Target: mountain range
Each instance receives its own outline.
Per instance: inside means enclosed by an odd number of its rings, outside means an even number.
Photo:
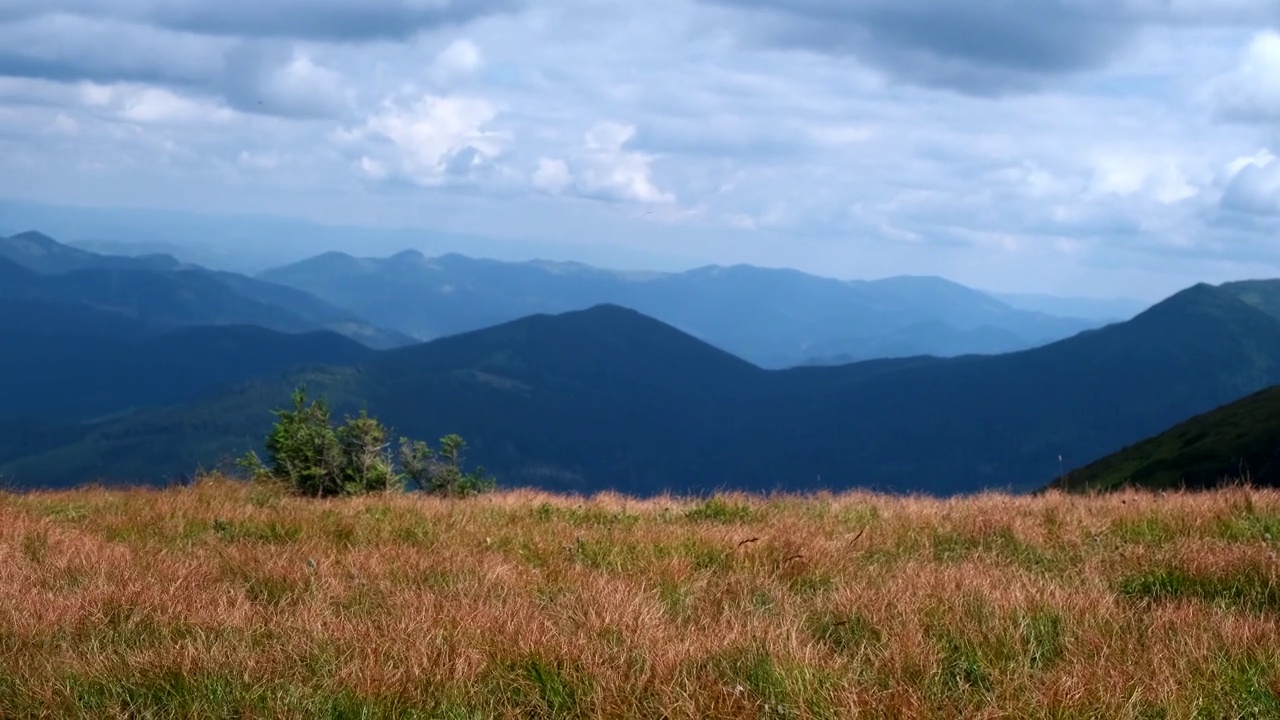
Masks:
[[[0,478],[26,487],[91,482],[164,482],[256,447],[294,386],[327,395],[340,412],[372,411],[400,433],[425,439],[458,432],[472,442],[474,457],[507,484],[586,492],[609,488],[636,493],[865,487],[946,494],[992,488],[1033,489],[1061,475],[1100,487],[1131,481],[1094,473],[1101,459],[1185,420],[1280,382],[1280,280],[1191,287],[1129,319],[1013,353],[937,356],[1030,341],[1022,333],[1066,334],[1079,321],[1028,311],[936,277],[846,283],[783,270],[711,267],[682,273],[623,273],[570,263],[485,261],[450,254],[433,260],[413,251],[374,261],[331,253],[253,277],[198,267],[159,253],[123,258],[66,246],[36,232],[0,239]],[[885,354],[879,359],[778,369],[761,367],[808,355],[853,358],[849,350]],[[1117,472],[1174,482],[1145,449],[1142,462],[1129,458]],[[444,335],[418,343],[413,335]]]
[[[409,337],[373,326],[355,315],[298,290],[229,272],[219,272],[183,264],[165,255],[130,257],[101,255],[65,245],[35,231],[0,239],[0,302],[23,302],[42,307],[76,308],[114,321],[131,321],[147,332],[162,332],[183,327],[210,325],[250,325],[291,333],[331,330],[376,348],[396,347],[413,341]]]
[[[326,394],[341,413],[367,409],[401,433],[426,439],[457,431],[472,442],[474,457],[507,484],[586,492],[609,488],[639,494],[704,491],[720,488],[758,490],[862,487],[947,494],[994,488],[1030,490],[1055,478],[1064,467],[1082,466],[1185,419],[1280,382],[1280,317],[1245,300],[1243,287],[1197,285],[1129,320],[1027,351],[995,356],[886,359],[839,366],[765,370],[634,310],[608,305],[557,315],[539,315],[431,342],[371,354],[358,361],[264,376],[186,403],[82,426],[72,440],[55,427],[19,454],[0,456],[0,474],[18,483],[165,480],[254,448],[293,387],[305,384],[313,394]]]
[[[1101,320],[1062,317],[1014,308],[986,294],[937,277],[897,277],[874,281],[842,281],[793,271],[745,266],[699,268],[681,273],[627,272],[604,270],[576,263],[480,260],[453,254],[430,258],[411,250],[385,258],[357,258],[336,251],[262,273],[260,279],[302,290],[383,326],[425,341],[491,326],[535,313],[562,313],[607,303],[624,306],[649,315],[763,367],[779,368],[805,364],[838,364],[866,359],[923,355],[950,356],[1010,352],[1054,341],[1103,324]]]

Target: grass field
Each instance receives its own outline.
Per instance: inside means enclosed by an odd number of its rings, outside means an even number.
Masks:
[[[223,481],[207,481],[190,488],[155,491],[84,490],[52,494],[0,495],[0,717],[659,717],[1280,718],[1280,493],[1232,489],[1204,495],[984,496],[947,501],[866,495],[638,501],[610,495],[585,500],[518,491],[456,502],[405,495],[317,502]]]

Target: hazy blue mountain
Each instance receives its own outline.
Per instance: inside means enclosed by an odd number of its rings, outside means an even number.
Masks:
[[[181,263],[230,272],[251,273],[261,269],[245,264],[238,260],[234,254],[210,245],[195,245],[161,241],[149,241],[111,240],[95,238],[81,238],[67,243],[76,248],[101,255],[124,257],[137,257],[151,255],[167,255],[176,259]]]
[[[0,256],[41,274],[54,274],[91,269],[135,269],[174,270],[181,264],[171,256],[162,254],[149,254],[130,257],[101,255],[59,243],[48,236],[34,231],[30,231],[0,239]]]
[[[14,229],[38,228],[55,237],[108,254],[134,255],[137,251],[120,246],[144,244],[181,259],[215,269],[251,273],[303,259],[328,250],[388,255],[408,247],[435,254],[457,251],[506,259],[520,259],[533,255],[558,258],[573,257],[592,263],[633,267],[688,267],[692,260],[605,244],[516,241],[423,229],[347,226],[337,226],[278,216],[235,214],[208,214],[139,208],[69,206],[0,198],[0,223]]]
[[[474,457],[508,483],[588,492],[609,488],[636,493],[740,488],[753,490],[867,487],[948,494],[987,488],[1032,489],[1057,476],[1060,456],[1067,467],[1088,463],[1180,421],[1280,382],[1280,321],[1219,288],[1197,285],[1126,321],[1031,350],[995,357],[913,358],[775,371],[760,369],[655,319],[612,305],[554,316],[540,315],[430,343],[383,352],[353,366],[297,372],[245,384],[204,401],[94,426],[75,442],[7,460],[0,473],[23,482],[70,482],[92,477],[130,481],[159,480],[252,448],[271,424],[270,410],[285,403],[294,384],[329,394],[339,412],[368,408],[402,434],[430,438],[457,431],[474,443]]]
[[[1075,317],[1104,322],[1116,322],[1130,319],[1150,306],[1150,303],[1130,298],[1102,298],[1059,296],[1044,294],[994,293],[988,293],[994,298],[1014,308],[1064,317]]]
[[[183,264],[164,254],[133,257],[102,255],[62,244],[36,231],[0,239],[0,259],[22,266],[32,273],[0,289],[0,298],[71,304],[143,323],[158,331],[197,325],[256,325],[285,332],[307,332],[328,329],[376,348],[397,347],[414,341],[403,334],[383,330],[300,290],[228,272],[220,272]]]
[[[1007,352],[1043,344],[1097,326],[1097,322],[1056,317],[1014,309],[984,294],[937,277],[907,277],[849,282],[813,276],[801,272],[745,266],[702,268],[682,273],[631,273],[598,269],[580,264],[541,261],[514,263],[449,255],[430,259],[415,250],[380,259],[358,258],[340,253],[329,253],[261,274],[262,278],[314,294],[383,326],[426,340],[487,327],[534,313],[560,313],[607,303],[633,308],[764,367],[785,367],[818,358],[867,359],[873,357]]]

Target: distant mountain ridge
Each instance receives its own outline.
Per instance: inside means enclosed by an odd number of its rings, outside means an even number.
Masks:
[[[1058,316],[1082,318],[1106,322],[1118,322],[1130,319],[1149,307],[1150,303],[1128,298],[1065,297],[1043,294],[990,292],[991,296],[1014,308]]]
[[[40,274],[57,274],[90,269],[132,269],[175,270],[183,265],[169,254],[150,254],[131,257],[102,255],[59,243],[41,232],[29,231],[5,238],[0,238],[0,256]]]
[[[11,301],[39,302],[46,306],[73,305],[104,315],[134,321],[157,333],[199,325],[254,325],[283,332],[300,333],[329,329],[374,347],[387,348],[410,343],[413,339],[372,325],[352,313],[335,307],[301,291],[232,273],[211,271],[197,266],[182,264],[165,254],[136,257],[107,256],[64,245],[38,232],[27,232],[0,240],[0,262],[5,262],[10,280],[0,287],[0,303]],[[18,274],[14,267],[27,271]]]
[[[507,483],[583,492],[611,489],[634,493],[869,487],[887,491],[948,494],[995,488],[1033,490],[1059,475],[1059,455],[1069,467],[1086,464],[1183,420],[1280,382],[1280,320],[1237,297],[1230,289],[1201,285],[1183,291],[1125,323],[1115,324],[1030,350],[992,357],[886,359],[843,366],[764,370],[634,310],[609,305],[558,315],[539,315],[433,342],[382,352],[349,366],[301,370],[250,382],[197,402],[95,425],[71,442],[0,460],[0,473],[19,482],[68,482],[94,478],[155,481],[251,448],[270,425],[270,413],[298,383],[329,396],[340,413],[368,409],[400,433],[426,438],[457,431],[474,444],[474,457]]]
[[[1053,341],[1099,325],[1098,321],[1064,318],[1015,309],[986,294],[937,277],[900,277],[874,281],[842,281],[794,271],[747,266],[705,267],[681,273],[626,273],[571,263],[479,260],[452,253],[431,259],[413,250],[382,258],[358,258],[335,251],[263,273],[258,277],[303,290],[377,323],[425,341],[487,327],[536,313],[560,313],[613,303],[657,318],[727,351],[765,367],[786,367],[829,358],[842,362],[892,356],[990,354],[1018,350]]]

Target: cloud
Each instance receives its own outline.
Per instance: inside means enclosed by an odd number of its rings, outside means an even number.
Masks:
[[[1141,194],[1162,204],[1169,205],[1195,197],[1200,191],[1188,181],[1175,159],[1145,157],[1119,153],[1102,154],[1095,161],[1095,173],[1091,183],[1091,190],[1096,193],[1128,197]]]
[[[359,153],[358,165],[369,178],[377,180],[392,178],[432,187],[475,180],[505,152],[512,140],[509,134],[487,128],[498,115],[498,107],[481,98],[424,95],[414,100],[403,102],[393,99],[386,100],[379,112],[370,116],[359,127],[340,133],[337,139]]]
[[[535,189],[551,194],[560,194],[573,183],[573,179],[567,163],[562,159],[544,157],[539,159],[538,167],[532,176],[532,184]]]
[[[1233,164],[1234,173],[1226,187],[1221,202],[1223,208],[1247,214],[1269,216],[1280,215],[1280,164],[1274,155],[1266,150],[1251,158],[1246,158]]]
[[[1215,87],[1215,96],[1219,111],[1226,119],[1245,122],[1280,122],[1280,34],[1272,29],[1257,34],[1244,52],[1239,65],[1235,70],[1219,78]]]
[[[234,113],[225,107],[173,93],[162,88],[133,84],[112,84],[108,85],[86,84],[80,87],[82,100],[86,106],[115,119],[143,125],[190,125],[225,124],[233,118]]]
[[[481,69],[484,63],[483,55],[479,47],[469,40],[465,39],[460,39],[453,42],[438,55],[428,70],[428,75],[436,85],[448,85],[458,80],[472,75]]]
[[[690,262],[755,262],[850,276],[940,272],[968,282],[1063,287],[1071,280],[1105,291],[1121,277],[1164,288],[1238,257],[1277,264],[1274,172],[1257,148],[1277,148],[1267,84],[1276,78],[1268,54],[1280,2],[1265,0],[654,0],[643,3],[566,0],[495,2],[344,0],[249,2],[241,0],[0,0],[0,193],[72,203],[179,206],[214,212],[282,212],[339,224],[391,224],[449,233],[545,240],[630,259],[640,252]],[[473,10],[488,14],[460,27],[452,22]]]
[[[902,0],[703,0],[710,3],[747,11],[739,32],[749,40],[774,46],[854,57],[900,81],[988,96],[1037,89],[1055,78],[1103,68],[1147,25],[1190,23],[1202,24],[1259,22],[1280,19],[1280,12],[1271,0],[1237,0],[1218,4],[1205,0]]]
[[[629,150],[625,147],[637,132],[634,126],[611,122],[603,122],[594,126],[586,133],[579,163],[581,167],[578,173],[577,184],[578,191],[585,196],[605,199],[646,203],[673,203],[676,199],[674,195],[657,187],[651,178],[653,157],[644,153]]]
[[[348,107],[350,94],[340,73],[320,65],[304,50],[266,41],[233,41],[198,36],[111,20],[99,21],[73,16],[50,16],[0,27],[0,75],[68,83],[87,81],[101,84],[128,83],[162,86],[174,93],[217,96],[236,109],[250,113],[296,117],[329,117],[341,114]]]
[[[316,63],[308,53],[298,48],[290,52],[283,47],[256,42],[238,44],[225,55],[226,65],[220,76],[211,83],[234,107],[245,112],[302,118],[317,117],[338,117],[350,109],[352,92],[342,74]]]
[[[38,78],[64,82],[87,80],[99,82],[125,81],[180,85],[210,84],[222,71],[225,43],[113,20],[98,20],[70,15],[51,15],[0,25],[0,76]]]
[[[280,153],[272,152],[255,152],[244,149],[237,157],[237,165],[242,168],[250,170],[264,171],[275,170],[285,163],[286,159]]]
[[[9,0],[13,5],[0,11],[0,21],[59,15],[74,15],[101,20],[119,20],[203,35],[299,39],[355,42],[382,39],[405,39],[429,29],[468,22],[487,15],[517,10],[521,4],[518,0],[272,0],[268,2],[261,0]]]
[[[423,31],[446,27],[519,8],[518,0],[275,0],[268,2],[236,0],[7,0],[0,9],[0,76],[46,79],[59,82],[142,83],[163,86],[177,93],[212,95],[243,112],[299,118],[342,117],[351,109],[353,92],[343,71],[322,59],[334,55],[359,68],[358,49],[386,40],[409,42]],[[431,72],[443,83],[476,71],[483,61],[476,45],[462,39],[449,47],[437,60]]]

